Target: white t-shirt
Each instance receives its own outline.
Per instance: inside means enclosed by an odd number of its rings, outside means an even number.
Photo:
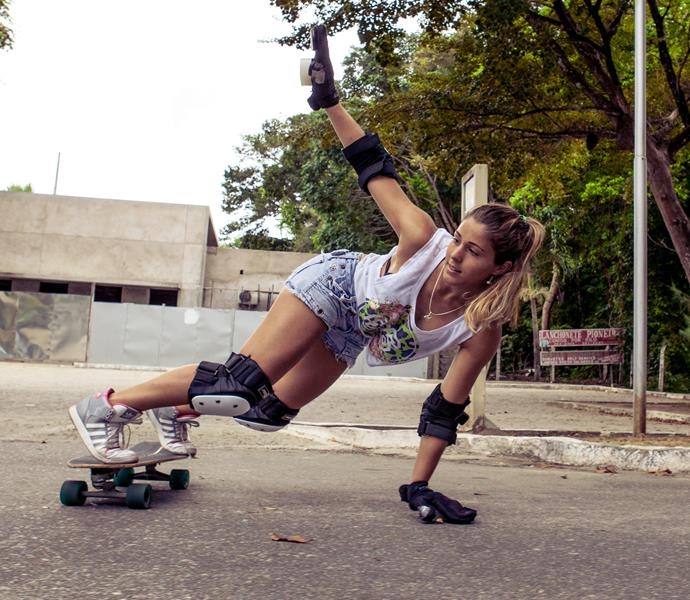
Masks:
[[[437,329],[427,331],[419,329],[415,324],[415,302],[423,285],[431,273],[444,258],[446,249],[454,237],[444,229],[438,229],[428,242],[400,267],[398,272],[381,275],[384,266],[397,250],[397,245],[386,255],[369,254],[362,257],[355,270],[354,279],[355,291],[358,302],[359,327],[363,334],[370,338],[366,351],[366,361],[371,366],[400,363],[423,358],[454,345],[459,345],[473,335],[462,316]]]

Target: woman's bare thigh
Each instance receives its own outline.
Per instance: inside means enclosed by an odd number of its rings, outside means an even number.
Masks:
[[[292,408],[301,408],[317,397],[330,387],[340,377],[347,367],[346,363],[336,359],[332,352],[327,348],[321,340],[317,340],[313,345],[293,367],[281,378],[273,386],[277,396],[285,403]]]
[[[274,384],[304,357],[308,355],[311,348],[316,345],[323,345],[321,338],[327,328],[324,322],[312,312],[310,308],[290,292],[283,289],[265,317],[241,349],[241,353],[254,359]]]

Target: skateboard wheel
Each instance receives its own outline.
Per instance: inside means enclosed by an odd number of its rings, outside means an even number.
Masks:
[[[88,486],[86,482],[77,480],[69,480],[63,482],[60,492],[60,500],[63,505],[68,506],[80,506],[84,504],[86,499],[84,493],[88,490]]]
[[[134,469],[130,467],[126,467],[119,470],[115,475],[113,479],[114,485],[120,487],[126,487],[132,484],[134,477]]]
[[[152,492],[152,487],[148,484],[133,484],[128,487],[125,500],[128,508],[137,509],[147,509],[150,507]]]
[[[189,485],[190,479],[190,474],[188,470],[184,469],[174,469],[170,471],[169,487],[174,490],[180,490],[187,489]]]

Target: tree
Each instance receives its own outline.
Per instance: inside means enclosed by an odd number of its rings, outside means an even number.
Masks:
[[[443,0],[362,0],[333,3],[326,0],[272,0],[289,22],[297,23],[303,11],[312,10],[317,18],[335,31],[356,26],[363,42],[384,64],[395,61],[395,50],[402,36],[399,20],[418,16],[423,33],[432,37],[449,30],[471,33],[481,54],[464,70],[455,86],[437,89],[428,110],[454,110],[477,130],[503,130],[531,140],[582,139],[591,149],[601,140],[610,140],[621,150],[630,151],[633,147],[633,1],[625,0],[600,1],[470,0],[466,3]],[[671,165],[680,150],[690,142],[690,114],[686,94],[690,80],[684,68],[690,51],[688,31],[690,1],[679,0],[663,5],[656,0],[646,0],[650,16],[648,66],[649,91],[647,157],[649,186],[688,282],[690,278],[690,222],[674,188]],[[308,24],[300,24],[281,42],[303,45],[307,39]]]
[[[12,31],[9,24],[11,20],[9,14],[10,0],[0,0],[0,50],[12,48],[13,38]]]
[[[324,113],[310,113],[291,117],[283,122],[275,120],[265,122],[259,134],[245,136],[243,145],[238,149],[243,164],[227,167],[225,174],[223,210],[233,216],[233,221],[220,233],[225,240],[231,238],[239,232],[257,234],[266,230],[268,221],[278,221],[292,236],[292,250],[309,252],[349,247],[365,251],[381,251],[388,248],[395,238],[382,215],[358,187],[356,177],[342,157],[340,144],[326,123]]]
[[[396,42],[392,58],[382,63],[362,49],[348,57],[339,87],[348,107],[367,130],[379,132],[394,157],[410,198],[433,216],[436,224],[453,230],[459,220],[461,176],[474,162],[488,162],[491,171],[491,200],[509,202],[522,213],[533,215],[547,225],[547,242],[534,271],[535,300],[523,309],[520,325],[505,336],[502,352],[503,366],[521,371],[532,367],[536,301],[548,287],[541,313],[542,327],[625,327],[631,336],[632,211],[631,154],[613,137],[595,133],[612,128],[605,116],[591,109],[576,86],[564,84],[564,76],[553,54],[545,49],[525,51],[536,35],[524,19],[507,32],[505,40],[497,41],[497,33],[482,30],[481,14],[459,14],[453,2],[445,35],[418,34]],[[369,251],[389,250],[391,233],[356,186],[356,180],[341,157],[339,144],[319,111],[265,124],[260,134],[246,138],[242,153],[248,164],[245,179],[228,177],[227,209],[242,207],[243,226],[260,228],[262,217],[277,217],[292,235],[295,249],[310,251],[347,246]],[[649,296],[650,359],[664,342],[668,345],[667,363],[675,369],[669,381],[678,391],[690,386],[690,346],[678,330],[686,310],[670,290],[675,286],[687,294],[689,287],[659,211],[649,211]],[[683,147],[670,164],[679,203],[690,205],[690,147]],[[577,370],[562,369],[558,375],[596,377],[598,369]],[[382,3],[362,0],[365,9]],[[631,49],[616,47],[616,56]]]

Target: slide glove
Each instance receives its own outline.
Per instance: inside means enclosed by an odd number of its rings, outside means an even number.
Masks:
[[[444,522],[458,524],[469,524],[475,519],[477,512],[470,508],[465,507],[457,501],[431,489],[426,481],[419,481],[409,484],[404,484],[399,487],[400,501],[407,502],[411,510],[418,511],[421,520],[428,523],[433,523],[439,516]]]
[[[311,31],[312,46],[315,53],[309,67],[309,73],[312,83],[312,93],[308,100],[310,107],[314,110],[331,107],[339,103],[340,98],[335,86],[334,71],[329,54],[327,31],[325,25],[317,25]]]

